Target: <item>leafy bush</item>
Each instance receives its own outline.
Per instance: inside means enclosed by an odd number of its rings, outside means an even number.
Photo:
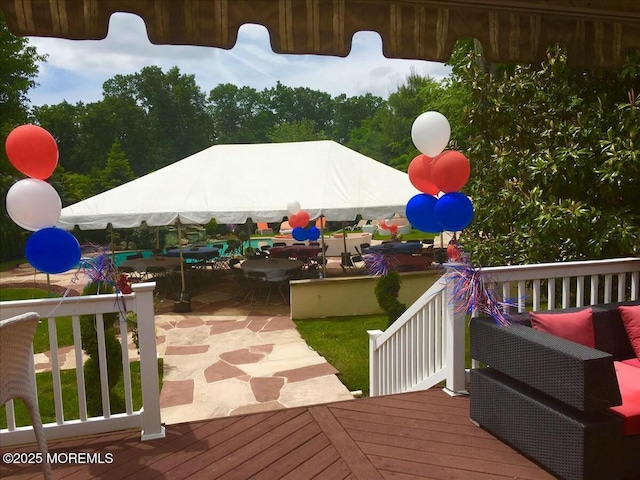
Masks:
[[[399,291],[401,286],[401,279],[399,273],[395,271],[390,271],[386,275],[382,276],[378,279],[374,288],[374,292],[379,305],[388,316],[390,325],[402,315],[406,310],[407,306],[398,300]]]
[[[80,317],[81,336],[83,349],[89,356],[83,367],[85,379],[87,402],[87,408],[89,415],[94,416],[102,415],[102,404],[98,347],[98,339],[95,315],[87,314]],[[122,374],[122,355],[120,342],[116,337],[116,328],[118,317],[117,312],[103,315],[105,345],[106,351],[108,385],[110,392],[118,382]],[[82,295],[108,294],[114,292],[114,287],[103,282],[96,282],[87,284],[83,290]],[[112,405],[119,405],[122,400],[110,394]]]

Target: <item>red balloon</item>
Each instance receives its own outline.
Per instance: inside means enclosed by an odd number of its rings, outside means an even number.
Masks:
[[[49,178],[57,166],[59,153],[56,141],[48,131],[36,125],[27,124],[19,126],[10,132],[5,143],[5,148],[7,156],[10,161],[18,171],[30,177],[42,180]]]
[[[408,169],[408,175],[411,182],[417,189],[424,193],[432,195],[437,195],[440,191],[440,190],[433,181],[431,171],[434,158],[421,154],[412,159]]]
[[[297,220],[301,228],[305,228],[309,224],[310,218],[309,213],[304,210],[302,210],[298,212],[297,216]]]
[[[466,183],[470,175],[470,167],[469,160],[460,152],[454,150],[450,150],[442,153],[435,158],[431,165],[431,177],[436,186],[445,193],[454,192],[460,190]]]
[[[297,214],[291,214],[293,215],[289,215],[288,220],[290,227],[295,228],[300,226],[298,221]]]
[[[388,229],[391,233],[394,233],[398,231],[398,225],[393,224],[389,226]]]

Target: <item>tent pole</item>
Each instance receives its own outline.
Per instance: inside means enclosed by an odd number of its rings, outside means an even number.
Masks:
[[[342,231],[344,250],[342,257],[341,264],[344,271],[344,267],[350,267],[352,263],[351,258],[348,251],[347,244],[347,240],[346,235],[347,237],[346,228],[347,222],[343,220],[343,226]]]
[[[184,268],[184,262],[182,250],[181,237],[181,223],[179,219],[177,221],[178,242],[178,246],[180,262],[180,266],[181,278],[182,288],[181,293],[184,293],[186,289],[185,275]]]
[[[110,232],[110,246],[112,261],[113,266],[116,267],[115,251],[114,234],[113,226],[110,222],[109,224]]]
[[[325,237],[324,236],[325,219],[324,215],[320,215],[320,220],[321,244],[322,252],[322,272],[323,278],[327,278],[326,263]]]

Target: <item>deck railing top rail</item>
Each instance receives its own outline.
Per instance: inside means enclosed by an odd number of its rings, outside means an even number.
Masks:
[[[627,257],[614,259],[579,261],[504,266],[492,267],[488,267],[481,269],[492,279],[499,282],[516,281],[523,281],[550,278],[581,276],[585,276],[597,274],[616,274],[640,271],[640,258]]]

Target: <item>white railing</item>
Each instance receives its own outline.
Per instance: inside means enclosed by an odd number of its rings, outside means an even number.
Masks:
[[[133,293],[126,295],[98,295],[1,302],[0,315],[3,319],[27,312],[37,312],[43,321],[48,321],[54,400],[56,421],[44,425],[47,440],[107,432],[140,427],[142,440],[162,438],[165,434],[160,415],[158,361],[156,346],[154,311],[154,295],[155,283],[141,283],[132,285]],[[103,415],[89,418],[87,411],[85,380],[83,368],[76,368],[77,392],[80,419],[66,419],[63,407],[63,400],[56,328],[56,317],[71,316],[73,332],[75,364],[80,367],[83,363],[80,329],[80,315],[96,314]],[[122,340],[122,357],[125,398],[125,413],[112,413],[109,399],[103,321],[103,315],[116,312],[120,315],[120,333]],[[127,329],[124,311],[137,313],[142,397],[142,409],[134,411],[132,402],[131,375],[127,342]],[[35,442],[32,426],[16,426],[13,400],[6,404],[7,429],[0,430],[1,444],[6,445]]]
[[[464,315],[449,301],[451,294],[443,277],[424,294],[386,331],[369,331],[370,357],[370,392],[372,396],[427,389],[445,380],[445,391],[452,394],[466,394],[465,347],[466,343]],[[483,272],[494,284],[503,301],[511,300],[517,304],[520,311],[528,307],[534,310],[545,310],[640,299],[640,258],[622,258],[617,259],[484,268]]]

